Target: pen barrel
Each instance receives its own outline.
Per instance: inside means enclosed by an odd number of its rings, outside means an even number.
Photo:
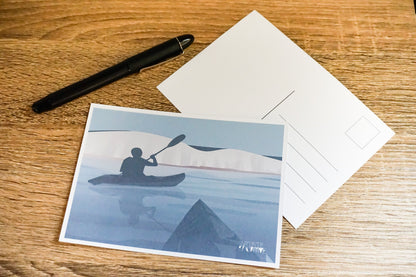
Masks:
[[[156,65],[175,57],[183,53],[183,50],[177,38],[174,38],[167,41],[149,49],[130,58],[124,61],[129,64],[129,68],[133,71],[137,72],[142,69]]]
[[[34,103],[32,106],[33,111],[39,113],[53,109],[81,96],[93,91],[106,85],[133,73],[138,72],[142,69],[158,64],[183,53],[183,48],[178,38],[174,38],[127,59],[120,63],[89,77],[55,92]]]
[[[86,94],[124,77],[134,72],[130,68],[126,62],[122,62],[95,74],[89,77],[59,90],[45,97],[34,103],[32,107],[34,111],[39,113],[45,111],[47,111],[62,105],[70,101]]]

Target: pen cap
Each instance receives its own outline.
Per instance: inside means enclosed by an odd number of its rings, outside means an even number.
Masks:
[[[128,63],[130,70],[135,71],[140,71],[141,69],[149,67],[163,62],[167,60],[177,56],[183,53],[183,49],[179,39],[178,38],[174,38],[147,50],[128,59],[125,61]]]

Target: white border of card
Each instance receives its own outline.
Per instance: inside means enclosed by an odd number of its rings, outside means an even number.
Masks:
[[[76,168],[72,185],[68,201],[65,215],[60,235],[59,240],[59,241],[63,242],[79,244],[100,247],[109,248],[123,250],[138,252],[165,255],[178,257],[189,258],[205,260],[211,261],[215,261],[231,263],[249,265],[259,266],[264,267],[277,268],[279,267],[280,253],[281,236],[282,222],[282,205],[283,207],[282,201],[284,192],[283,191],[284,185],[283,187],[284,181],[284,173],[282,172],[285,167],[286,166],[283,166],[285,162],[285,158],[286,136],[286,128],[284,123],[280,124],[281,123],[276,123],[266,122],[258,120],[245,120],[237,119],[231,118],[233,119],[226,118],[225,120],[214,117],[209,117],[203,116],[205,117],[195,116],[186,116],[182,114],[165,112],[153,111],[137,109],[110,106],[97,104],[91,104],[91,105],[86,125],[84,134],[80,151]],[[175,251],[159,250],[162,248],[154,248],[146,246],[144,247],[137,247],[142,245],[138,244],[135,244],[132,246],[127,243],[121,242],[117,240],[119,237],[111,239],[110,237],[108,241],[97,240],[94,234],[90,236],[91,233],[88,233],[88,232],[92,231],[92,233],[96,232],[97,234],[101,234],[100,226],[104,226],[104,228],[108,228],[105,226],[110,226],[111,230],[110,234],[114,234],[114,236],[119,235],[118,230],[119,232],[118,228],[122,229],[124,229],[119,231],[122,232],[128,228],[132,229],[130,225],[123,221],[127,221],[127,219],[120,216],[119,218],[115,218],[114,216],[109,217],[104,223],[108,225],[98,225],[93,228],[88,227],[88,228],[85,226],[93,226],[87,224],[97,224],[95,223],[91,223],[92,221],[97,220],[102,220],[97,215],[98,219],[93,217],[96,213],[88,211],[88,208],[90,208],[90,204],[84,204],[80,205],[81,201],[83,203],[88,203],[92,202],[97,203],[98,200],[91,199],[99,197],[97,196],[104,197],[106,196],[99,195],[92,189],[96,187],[98,187],[91,184],[90,185],[91,181],[87,179],[92,176],[88,176],[88,175],[97,174],[97,172],[92,170],[95,170],[93,169],[89,169],[91,168],[91,164],[85,165],[87,164],[86,160],[88,160],[88,157],[94,157],[95,161],[99,161],[95,164],[99,165],[102,160],[103,164],[108,163],[108,161],[103,161],[105,159],[98,155],[99,156],[94,156],[94,153],[101,153],[98,151],[103,151],[103,149],[113,148],[111,147],[107,147],[109,146],[109,142],[110,140],[114,140],[114,137],[107,136],[97,140],[94,136],[95,136],[99,133],[114,132],[119,132],[124,131],[128,132],[133,133],[138,133],[143,134],[143,132],[147,132],[146,135],[150,134],[152,135],[157,133],[155,131],[155,133],[139,130],[135,130],[127,128],[127,130],[126,131],[126,126],[132,126],[136,123],[140,121],[141,120],[131,122],[128,124],[124,124],[127,122],[124,122],[130,118],[133,118],[129,116],[133,116],[135,118],[140,118],[140,116],[148,116],[145,118],[150,118],[154,117],[163,118],[162,121],[165,117],[168,119],[178,119],[177,123],[178,122],[184,122],[184,120],[192,119],[196,119],[198,123],[199,124],[203,123],[204,125],[203,126],[208,123],[208,126],[213,126],[215,127],[211,127],[214,131],[219,121],[220,124],[226,123],[232,124],[228,126],[240,126],[238,130],[244,129],[245,131],[245,125],[249,129],[252,131],[255,130],[269,130],[267,134],[269,137],[270,135],[270,129],[273,134],[275,130],[280,130],[280,134],[275,136],[281,138],[280,145],[273,142],[267,138],[266,141],[270,141],[270,145],[269,146],[262,146],[264,150],[268,147],[270,149],[271,147],[270,153],[277,150],[274,150],[276,146],[276,148],[281,147],[279,151],[281,151],[282,156],[278,158],[274,157],[274,162],[279,162],[277,163],[269,162],[268,159],[273,159],[273,157],[268,156],[266,155],[258,154],[259,151],[253,151],[245,150],[241,151],[239,147],[241,145],[246,142],[235,142],[238,143],[236,144],[241,143],[236,147],[234,148],[230,147],[226,147],[227,150],[240,151],[237,153],[243,153],[242,155],[250,155],[258,157],[264,161],[266,161],[267,166],[260,167],[263,168],[267,168],[268,170],[272,170],[272,171],[271,175],[266,175],[271,177],[260,179],[260,177],[253,177],[253,180],[263,180],[268,179],[273,180],[273,176],[277,176],[279,175],[277,172],[276,175],[273,171],[275,167],[269,165],[273,165],[278,164],[280,168],[278,170],[280,174],[280,180],[279,188],[274,190],[276,192],[274,196],[270,196],[270,193],[260,192],[262,188],[267,188],[267,186],[262,181],[259,183],[253,183],[253,186],[250,188],[246,188],[249,186],[245,185],[241,186],[241,190],[242,192],[237,196],[245,195],[243,194],[248,195],[247,193],[247,189],[253,190],[256,194],[258,191],[258,196],[256,196],[258,198],[252,198],[255,199],[259,199],[260,201],[249,199],[250,198],[252,194],[251,193],[249,198],[238,199],[240,202],[240,200],[245,201],[243,206],[241,203],[242,207],[246,208],[245,203],[249,203],[251,200],[251,204],[254,210],[250,210],[253,214],[254,214],[258,213],[261,208],[257,208],[260,206],[258,205],[264,205],[261,203],[274,203],[272,207],[275,207],[272,209],[268,209],[272,212],[264,214],[265,219],[261,219],[263,220],[267,219],[267,220],[275,222],[268,227],[266,228],[273,228],[271,229],[276,231],[272,232],[278,236],[276,237],[271,237],[270,236],[269,241],[273,242],[271,245],[274,247],[274,243],[275,241],[276,242],[275,253],[271,254],[274,251],[270,251],[270,255],[275,257],[274,260],[267,255],[263,255],[261,259],[257,260],[251,258],[252,256],[243,256],[243,257],[236,254],[237,255],[233,258],[228,258],[231,256],[225,256],[225,257],[219,254],[217,255],[219,256],[212,255],[208,255],[194,254],[194,252],[185,252],[187,251],[179,252]],[[235,199],[234,196],[230,196],[235,192],[230,192],[221,187],[215,187],[221,189],[212,190],[211,186],[209,189],[210,197],[214,194],[214,197],[222,197],[220,198],[227,197],[224,199]],[[104,205],[100,206],[103,210],[100,211],[96,214],[100,214],[101,218],[102,218],[104,212],[104,215],[107,208],[110,214],[113,210],[115,214],[117,209],[113,207],[118,207],[117,204],[119,204],[120,200],[117,201],[112,201],[114,202],[112,210],[108,207],[110,205]],[[232,233],[237,235],[238,236],[234,236],[234,240],[239,241],[243,241],[246,239],[243,237],[240,238],[240,236],[237,232],[229,231],[233,228],[225,228],[226,232],[222,226],[221,228],[222,232],[224,232],[228,234]],[[108,126],[109,129],[104,128],[105,132],[103,131],[98,131],[94,129],[91,129],[94,125],[97,120],[100,120],[101,127],[104,126]],[[191,130],[195,130],[195,133],[198,132],[204,128],[202,127],[191,127],[187,124],[185,129],[191,133],[190,129]],[[245,211],[236,210],[237,208],[233,207],[231,208],[237,211],[234,215],[228,211],[228,216],[234,216],[234,218],[239,217],[241,217],[240,212],[244,212]],[[72,230],[76,230],[73,232],[81,232],[81,234],[86,234],[87,232],[87,237],[68,235],[71,231]],[[224,139],[222,137],[221,139],[221,134],[217,133],[214,137],[213,140],[217,140],[213,143],[214,145],[220,141]],[[265,232],[264,237],[268,235],[270,229],[266,229],[258,232]],[[229,174],[250,174],[252,173],[247,173],[247,171],[242,170],[243,173],[238,173],[233,172]],[[101,145],[102,140],[106,140],[107,137],[107,142],[104,143],[105,146],[96,146],[98,145],[96,144]],[[120,126],[121,130],[115,130],[111,128],[114,126]],[[149,151],[146,154],[144,149],[143,152],[143,157],[145,157],[149,156]],[[238,245],[237,248],[233,248],[236,253],[237,253],[237,249],[240,250],[241,245]],[[124,137],[128,139],[130,135],[130,139],[132,142],[131,136],[129,133]],[[138,229],[134,229],[134,232],[142,232],[140,228]],[[272,202],[267,202],[271,199],[275,199],[275,196],[277,197],[280,198],[276,200],[272,200]],[[123,116],[119,117],[118,116],[118,112],[123,113]],[[168,157],[168,154],[165,154],[165,156],[162,156],[161,154],[157,157]],[[233,142],[228,141],[229,145],[229,146],[233,146]],[[255,141],[254,142],[253,145],[252,142],[247,142],[250,146],[254,145]],[[242,166],[243,163],[244,165],[244,161],[240,163],[238,163],[238,166]],[[96,193],[94,197],[90,198],[91,194],[92,193]],[[120,209],[119,214],[121,215],[122,208],[120,203]],[[143,223],[142,219],[140,219],[140,224],[145,224],[146,224],[146,220],[145,223]],[[190,184],[190,185],[194,185],[193,181],[187,181],[191,183]],[[218,208],[217,211],[214,211],[214,215],[218,211],[222,209]],[[75,221],[76,216],[71,216],[75,213],[78,217]],[[274,182],[269,184],[276,184],[275,181],[270,181],[268,182]],[[231,156],[237,159],[237,156],[232,156],[235,154],[231,154]],[[213,159],[215,163],[217,159],[215,155],[215,159],[214,157]],[[181,214],[179,218],[184,218],[183,214]],[[178,226],[185,220],[183,219],[182,220],[179,225],[175,226],[178,228]],[[233,205],[231,204],[224,204],[229,205],[229,209]],[[251,163],[258,165],[257,160],[255,161],[257,162]],[[154,150],[150,150],[150,154],[153,153]],[[200,138],[205,136],[199,134]],[[255,175],[254,173],[254,176],[264,176],[262,175]],[[214,208],[211,210],[209,208],[209,212],[210,211],[215,210]],[[147,230],[151,227],[147,226],[146,226]],[[120,144],[121,144],[125,143],[122,140]],[[131,152],[134,158],[133,151],[133,149]],[[247,209],[246,214],[250,214],[247,211],[250,211],[248,210]],[[152,145],[153,142],[150,142],[149,145]],[[209,167],[204,167],[203,171],[204,170]],[[245,175],[243,176],[248,176],[250,177],[252,175]],[[222,201],[221,204],[217,204],[220,205],[224,205]],[[234,219],[239,221],[240,222],[241,219]],[[246,230],[241,227],[240,230]],[[164,122],[161,127],[159,128],[163,128]],[[117,164],[119,164],[119,160],[117,160]],[[161,223],[158,225],[163,227]],[[273,229],[277,226],[277,230]],[[119,166],[115,171],[118,171]],[[224,206],[222,206],[224,211],[225,210]],[[198,126],[196,125],[192,125],[191,123],[191,126]],[[124,147],[130,149],[130,145],[129,147]],[[114,156],[112,161],[113,163],[114,161]],[[183,185],[181,189],[185,188]],[[249,245],[247,247],[254,247]],[[158,167],[160,168],[161,162]],[[124,173],[119,173],[120,175],[125,173],[123,172]],[[119,186],[125,186],[123,185],[116,185]],[[111,116],[107,115],[111,113]],[[117,116],[113,116],[115,113]],[[229,131],[233,133],[233,130]],[[158,136],[162,136],[159,133]],[[120,187],[116,187],[117,190]],[[236,193],[239,193],[238,189]],[[176,204],[174,205],[178,206],[180,205]],[[85,215],[83,212],[85,209]],[[133,131],[138,131],[136,132],[131,132]],[[113,151],[114,153],[118,151]],[[181,185],[179,183],[178,187]],[[273,215],[271,220],[271,215]],[[93,239],[88,239],[90,238],[95,238]],[[90,149],[93,148],[93,151]],[[237,149],[238,150],[233,150],[233,149]],[[181,150],[176,150],[179,151],[183,151]],[[170,152],[168,151],[163,151],[166,152]],[[151,155],[150,155],[151,158],[153,156]],[[278,208],[275,206],[278,205]],[[277,215],[277,218],[274,216]],[[151,126],[155,126],[154,124]],[[113,134],[110,136],[114,136]],[[186,147],[190,147],[188,146],[186,145]],[[172,149],[174,148],[176,147],[172,147]],[[235,152],[231,152],[229,153],[233,153]],[[219,175],[217,176],[221,176],[223,175]],[[88,180],[88,182],[86,181],[84,180]],[[152,202],[152,204],[156,204],[154,203]],[[151,210],[150,208],[147,210]],[[249,222],[246,224],[250,224]],[[252,230],[256,230],[258,229],[254,229]],[[108,122],[113,121],[110,123]],[[224,127],[220,127],[223,128],[224,130]],[[148,160],[151,159],[150,157]],[[181,183],[184,184],[185,182]],[[154,199],[155,197],[151,198]],[[219,202],[218,200],[215,201]],[[212,247],[216,248],[215,246]],[[94,141],[94,143],[91,142]],[[174,157],[174,155],[171,156]],[[81,217],[78,216],[81,215]],[[144,215],[143,218],[145,218]],[[256,248],[255,245],[254,248]],[[256,256],[258,252],[254,252],[257,253]],[[107,116],[102,116],[105,115]],[[158,128],[157,126],[156,129]],[[220,144],[223,142],[219,143]],[[99,149],[101,150],[96,150]],[[113,189],[114,191],[114,186]],[[82,199],[84,200],[79,200]],[[88,201],[85,200],[87,199]],[[157,205],[157,200],[156,203]],[[154,209],[153,212],[154,214]],[[189,213],[190,209],[188,212]]]

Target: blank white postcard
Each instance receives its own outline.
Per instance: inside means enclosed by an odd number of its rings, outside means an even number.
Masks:
[[[225,116],[236,116],[274,121],[285,121],[289,127],[285,183],[287,187],[283,215],[296,229],[374,154],[393,136],[394,132],[385,124],[334,77],[272,24],[257,12],[253,11],[216,40],[204,50],[158,86],[159,90],[183,113]]]

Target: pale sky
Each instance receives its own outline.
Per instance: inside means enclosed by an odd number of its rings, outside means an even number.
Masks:
[[[107,131],[112,130],[135,131],[146,132],[172,138],[182,134],[187,135],[183,142],[191,145],[220,148],[237,149],[243,150],[262,155],[281,157],[282,155],[284,126],[273,124],[262,124],[242,122],[177,117],[162,113],[157,115],[138,112],[115,110],[110,108],[100,107],[95,107],[90,121],[89,131]]]

